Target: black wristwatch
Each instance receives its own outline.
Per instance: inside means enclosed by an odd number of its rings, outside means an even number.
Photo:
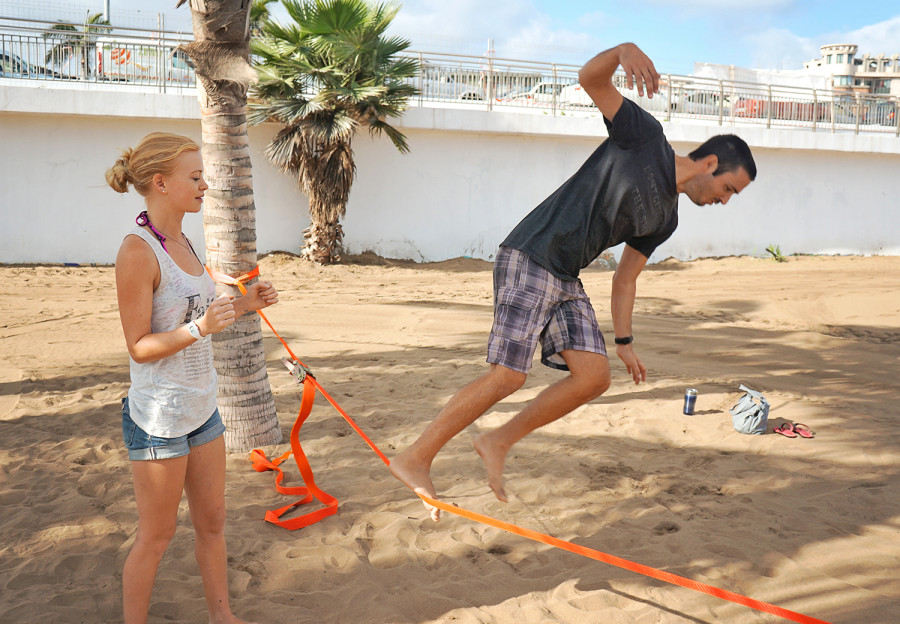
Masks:
[[[634,339],[633,336],[623,337],[624,338],[615,337],[614,342],[618,345],[627,345],[633,343]]]

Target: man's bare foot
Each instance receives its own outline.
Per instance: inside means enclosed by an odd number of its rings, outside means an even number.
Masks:
[[[419,464],[408,459],[408,450],[392,459],[389,465],[389,469],[392,475],[403,483],[418,495],[424,495],[434,499],[438,498],[430,476],[430,466]],[[440,521],[440,510],[422,500],[434,523]]]
[[[473,444],[476,451],[482,459],[486,467],[488,476],[488,483],[498,499],[503,502],[508,502],[504,487],[503,470],[506,454],[506,450],[499,447],[491,442],[490,437],[490,433],[486,433],[475,438]]]

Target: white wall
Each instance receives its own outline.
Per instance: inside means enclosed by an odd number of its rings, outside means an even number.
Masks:
[[[434,261],[465,255],[489,260],[511,227],[573,172],[606,135],[600,115],[555,117],[548,115],[440,108],[412,108],[401,121],[412,151],[401,156],[386,138],[373,140],[364,132],[354,142],[358,172],[344,221],[345,245],[351,254],[370,249],[384,256]],[[58,90],[6,84],[0,82],[0,140],[4,182],[0,187],[0,262],[112,263],[120,240],[143,205],[138,194],[119,195],[107,187],[103,176],[122,148],[133,145],[148,132],[164,129],[199,138],[199,109],[193,95]],[[650,260],[761,253],[770,244],[778,244],[784,253],[900,254],[900,216],[896,208],[896,176],[900,168],[900,139],[892,135],[833,134],[823,131],[737,127],[684,122],[663,124],[676,152],[685,153],[713,134],[735,131],[751,144],[759,169],[758,180],[726,206],[698,207],[682,199],[679,230]],[[259,251],[299,251],[302,229],[308,225],[306,200],[293,181],[266,163],[262,152],[276,129],[272,125],[250,128]],[[201,219],[186,220],[186,234],[202,241]]]

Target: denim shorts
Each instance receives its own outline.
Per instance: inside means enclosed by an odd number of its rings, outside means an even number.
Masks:
[[[122,399],[122,423],[124,443],[128,449],[130,459],[136,461],[166,459],[189,455],[191,447],[202,445],[214,440],[225,432],[225,428],[217,409],[205,423],[195,430],[185,435],[173,438],[167,438],[150,435],[133,422],[130,415],[127,397]]]
[[[538,343],[542,346],[541,360],[544,365],[561,370],[569,370],[560,352],[566,350],[584,351],[606,355],[605,343],[592,306],[580,280],[566,281],[556,277],[521,251],[501,246],[494,263],[494,322],[489,339],[487,362],[528,374]]]

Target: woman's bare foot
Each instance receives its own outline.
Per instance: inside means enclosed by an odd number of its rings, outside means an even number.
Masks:
[[[490,440],[490,432],[479,436],[474,439],[473,444],[476,451],[482,459],[486,467],[488,478],[488,483],[498,499],[503,502],[508,502],[504,487],[503,471],[506,453],[507,449],[501,447]]]
[[[438,498],[430,476],[430,465],[424,464],[408,457],[409,449],[392,459],[389,465],[389,469],[392,475],[403,483],[418,495],[424,495],[434,499]],[[440,510],[422,500],[434,523],[440,521]]]

